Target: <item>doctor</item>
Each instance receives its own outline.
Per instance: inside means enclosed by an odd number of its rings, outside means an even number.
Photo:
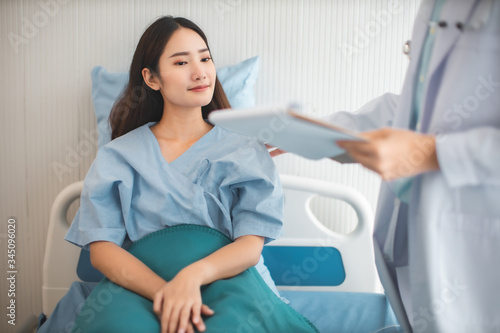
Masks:
[[[355,161],[376,172],[383,178],[375,222],[374,241],[377,267],[388,297],[405,331],[422,332],[500,332],[500,0],[423,0],[414,24],[408,72],[400,96],[387,94],[369,103],[356,113],[338,112],[329,117],[332,122],[362,131],[368,142],[338,142]]]

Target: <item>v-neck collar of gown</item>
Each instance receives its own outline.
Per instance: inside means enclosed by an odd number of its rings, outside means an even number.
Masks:
[[[188,158],[192,153],[192,152],[197,150],[199,146],[200,146],[210,138],[216,130],[217,125],[214,125],[212,129],[206,133],[178,157],[170,162],[166,160],[161,151],[160,145],[156,137],[152,131],[150,127],[157,123],[151,122],[145,125],[146,129],[152,140],[154,140],[156,153],[160,156],[163,163],[170,166],[174,166],[179,163]]]

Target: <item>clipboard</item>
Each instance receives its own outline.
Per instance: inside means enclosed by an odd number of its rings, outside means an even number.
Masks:
[[[300,113],[300,104],[282,105],[258,107],[254,108],[217,110],[210,113],[207,119],[213,124],[226,128],[235,132],[256,138],[264,143],[272,145],[289,152],[294,153],[309,159],[316,160],[323,158],[332,158],[342,163],[352,162],[344,150],[334,143],[338,140],[356,140],[365,141],[365,139],[353,132],[320,120],[308,117]]]

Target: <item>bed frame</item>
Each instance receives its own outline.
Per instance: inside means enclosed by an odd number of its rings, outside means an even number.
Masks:
[[[352,188],[339,184],[287,175],[281,175],[285,196],[284,237],[266,246],[263,253],[265,261],[280,290],[294,290],[321,291],[330,290],[348,292],[382,293],[375,267],[372,240],[372,227],[373,215],[369,204],[361,194]],[[65,241],[64,237],[69,227],[67,216],[68,208],[80,195],[84,183],[80,181],[72,184],[62,190],[56,198],[52,206],[43,267],[43,313],[50,315],[58,302],[67,292],[72,282],[81,280],[82,275],[77,273],[77,267],[81,252],[79,248]],[[310,202],[317,195],[344,201],[352,206],[358,218],[358,224],[354,231],[346,235],[333,232],[320,223],[311,211]]]
[[[67,292],[72,282],[81,280],[77,274],[78,259],[80,254],[80,249],[76,246],[64,240],[66,234],[71,223],[67,218],[68,209],[75,200],[79,199],[83,186],[83,181],[79,181],[68,186],[59,193],[55,199],[51,209],[47,239],[43,265],[42,304],[43,313],[47,315],[51,314],[58,302]]]
[[[284,230],[283,237],[270,243],[264,250],[264,258],[269,269],[280,290],[334,291],[351,292],[382,293],[374,261],[372,234],[373,228],[373,215],[370,205],[362,194],[350,187],[335,183],[287,175],[281,175],[285,197]],[[357,227],[350,234],[339,234],[325,227],[313,214],[310,207],[311,201],[316,195],[343,201],[350,205],[354,210],[358,219]],[[294,281],[290,267],[302,268],[304,275],[314,275],[314,277],[298,282],[301,275],[297,272]],[[270,262],[270,253],[273,249],[279,255],[274,262]],[[289,274],[287,280],[281,278],[288,270]],[[283,268],[275,267],[280,262]]]

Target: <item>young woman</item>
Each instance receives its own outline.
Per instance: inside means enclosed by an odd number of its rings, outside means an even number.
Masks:
[[[277,172],[265,146],[253,140],[208,123],[204,119],[211,110],[230,107],[218,80],[205,35],[195,24],[184,18],[161,17],[144,32],[139,42],[131,63],[129,84],[113,108],[110,118],[113,141],[101,148],[86,178],[79,210],[66,237],[67,241],[90,248],[92,264],[112,281],[152,301],[154,311],[159,317],[162,332],[182,332],[205,331],[205,326],[201,316],[213,314],[212,310],[202,304],[200,287],[214,281],[235,276],[248,268],[256,265],[270,287],[274,286],[261,259],[261,251],[265,243],[280,236],[282,229],[283,196]],[[185,223],[204,225],[218,230],[234,241],[221,249],[181,270],[171,281],[166,281],[126,250],[130,244],[155,231]]]

